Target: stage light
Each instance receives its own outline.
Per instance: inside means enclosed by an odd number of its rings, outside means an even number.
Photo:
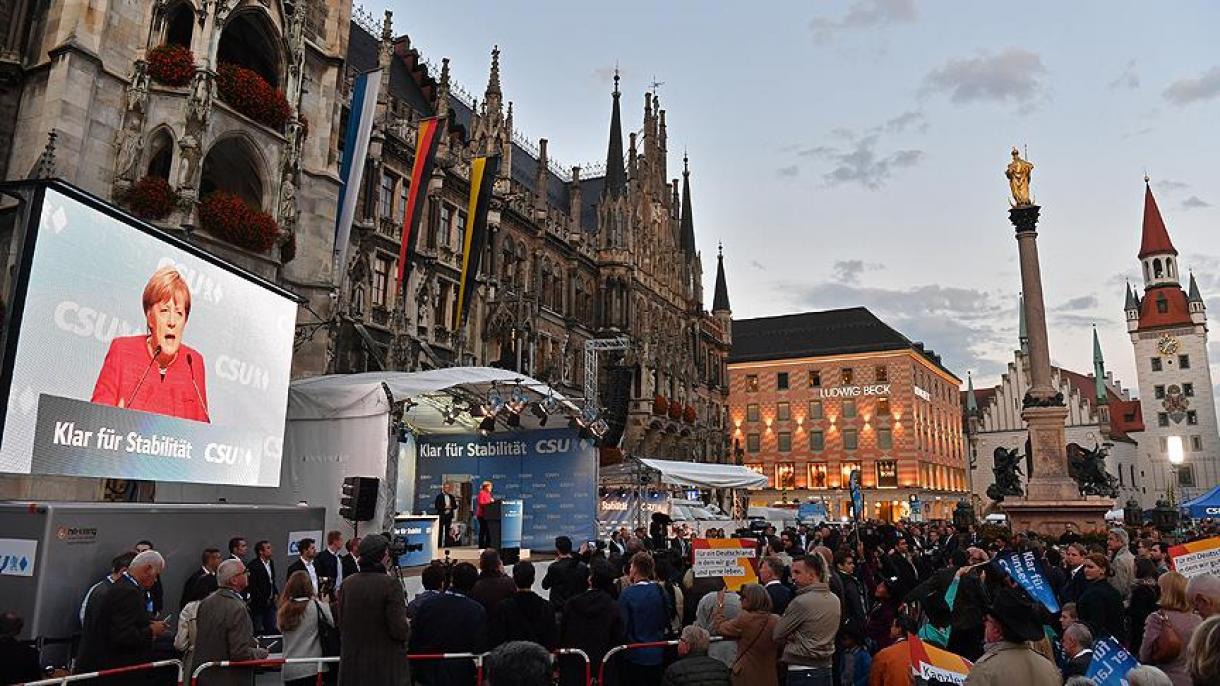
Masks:
[[[528,402],[528,399],[523,389],[518,385],[513,388],[510,395],[510,399],[507,405],[510,412],[519,413],[524,409]]]
[[[597,439],[602,438],[609,429],[608,423],[604,420],[599,418],[590,425],[589,429]]]
[[[506,407],[506,403],[504,399],[497,389],[494,388],[488,393],[487,404],[491,414],[497,414]]]
[[[549,415],[544,408],[542,403],[532,403],[530,406],[530,411],[538,420],[539,426],[545,426],[549,417]]]
[[[442,411],[442,418],[445,424],[451,425],[456,422],[458,411],[454,406],[450,405]]]
[[[521,424],[520,414],[516,412],[510,412],[506,414],[505,421],[506,425],[511,428],[518,428]]]
[[[560,408],[559,402],[554,398],[552,393],[548,391],[548,394],[541,403],[541,409],[548,414],[555,414]]]
[[[479,431],[485,435],[494,431],[495,427],[495,417],[492,415],[486,415],[479,425]]]

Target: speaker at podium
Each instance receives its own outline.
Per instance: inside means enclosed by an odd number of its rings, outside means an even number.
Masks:
[[[511,565],[519,561],[523,527],[523,501],[496,499],[486,506],[484,518],[487,522],[491,541],[491,546],[499,551],[500,556],[505,565]]]

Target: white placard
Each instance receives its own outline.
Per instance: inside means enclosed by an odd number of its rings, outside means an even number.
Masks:
[[[13,539],[1,538],[0,543],[0,575],[29,577],[33,575],[38,540],[22,539]]]
[[[694,552],[692,571],[695,578],[744,576],[748,573],[742,562],[742,558],[754,558],[756,553],[755,548],[696,548]]]
[[[315,531],[289,531],[287,553],[291,558],[299,555],[298,545],[301,540],[305,538],[311,538],[314,542],[315,548],[320,551],[323,546],[322,538],[323,532],[319,530]]]

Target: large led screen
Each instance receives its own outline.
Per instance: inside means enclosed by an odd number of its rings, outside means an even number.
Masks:
[[[296,304],[290,297],[199,252],[187,250],[88,202],[50,187],[44,193],[39,222],[25,237],[35,245],[26,265],[19,326],[9,336],[8,400],[0,443],[0,471],[258,486],[278,486],[290,371]]]

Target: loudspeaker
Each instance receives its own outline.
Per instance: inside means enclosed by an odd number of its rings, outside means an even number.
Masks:
[[[605,408],[602,418],[607,422],[609,428],[603,437],[601,445],[617,447],[620,443],[626,427],[627,417],[632,390],[633,374],[633,369],[625,366],[617,365],[609,367],[606,376],[607,382],[604,388]]]

